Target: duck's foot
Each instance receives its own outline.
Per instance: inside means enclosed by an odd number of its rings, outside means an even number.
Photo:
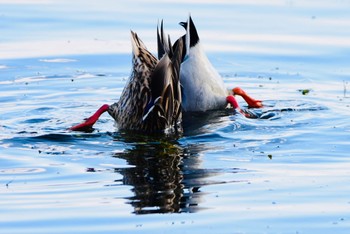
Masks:
[[[257,100],[249,96],[244,90],[239,87],[237,87],[232,90],[234,95],[238,95],[242,97],[247,103],[250,108],[259,108],[263,107],[263,104],[261,100]]]
[[[227,104],[228,102],[233,108],[234,109],[238,112],[244,115],[245,115],[241,108],[240,108],[238,103],[235,97],[231,95],[230,95],[226,97]]]
[[[74,131],[87,131],[91,130],[93,126],[102,114],[108,110],[109,109],[109,105],[107,104],[105,104],[99,108],[93,115],[85,120],[86,121],[82,123],[74,126],[70,128],[69,129],[69,130]]]
[[[238,103],[235,97],[231,95],[230,95],[226,97],[227,104],[228,102],[234,109],[239,110],[240,110],[239,104]]]
[[[235,110],[236,111],[240,113],[244,116],[248,118],[254,118],[254,119],[258,118],[256,114],[254,112],[247,110],[243,110],[240,108],[238,103],[235,97],[231,95],[230,95],[226,97],[227,104],[228,102]]]

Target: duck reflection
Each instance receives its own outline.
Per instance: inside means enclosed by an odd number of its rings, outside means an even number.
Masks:
[[[135,166],[128,168],[116,168],[115,171],[123,175],[123,184],[133,186],[132,191],[135,195],[128,198],[131,204],[134,208],[134,213],[138,214],[159,213],[164,213],[195,212],[198,208],[201,193],[199,183],[193,180],[189,180],[188,175],[198,168],[200,164],[198,157],[198,153],[194,152],[189,153],[177,144],[166,142],[142,143],[136,143],[132,148],[120,153],[115,154],[116,157],[126,160],[128,164]],[[207,177],[211,173],[202,173],[200,177]],[[188,158],[189,154],[191,154],[191,158]]]
[[[115,168],[115,171],[123,176],[122,184],[132,186],[133,196],[126,198],[133,207],[136,214],[167,213],[197,212],[204,207],[200,205],[204,193],[200,190],[205,186],[215,184],[243,182],[240,180],[223,181],[213,177],[226,173],[234,174],[245,171],[237,168],[225,169],[203,169],[201,163],[201,155],[208,150],[213,150],[211,144],[205,144],[197,143],[181,145],[177,139],[182,136],[171,138],[138,135],[134,133],[120,132],[113,136],[115,140],[126,143],[127,147],[123,152],[118,152],[113,156],[124,160],[133,167]],[[184,137],[199,136],[208,132],[208,125],[213,126],[219,125],[224,123],[222,117],[225,118],[233,111],[227,110],[208,112],[206,115],[193,113],[184,116],[183,122],[183,126],[185,134]]]
[[[152,136],[139,135],[131,133],[119,132],[114,136],[115,140],[125,143],[128,147],[123,152],[117,153],[113,156],[124,160],[133,167],[121,168],[115,168],[115,171],[123,176],[121,184],[132,186],[133,196],[126,198],[133,207],[135,214],[196,212],[204,207],[200,204],[204,193],[200,190],[207,185],[227,183],[246,182],[246,180],[221,180],[216,175],[241,173],[247,171],[239,168],[211,169],[202,168],[201,161],[201,155],[208,150],[217,150],[212,148],[214,144],[208,144],[194,143],[200,141],[192,141],[192,144],[183,145],[178,142],[185,142],[177,138],[184,137],[189,143],[194,136],[197,139],[218,128],[227,126],[228,121],[233,122],[228,117],[232,115],[232,110],[209,111],[204,115],[201,113],[184,113],[183,126],[184,131],[183,136],[165,138],[159,138]],[[256,113],[262,118],[265,114],[270,119],[275,117],[268,114],[289,111],[295,111],[288,109],[276,109],[277,104],[273,103],[273,105],[265,107],[262,112]],[[310,106],[306,106],[302,105],[298,110],[306,109],[310,111]]]

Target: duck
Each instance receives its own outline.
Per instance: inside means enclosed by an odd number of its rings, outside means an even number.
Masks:
[[[186,29],[186,34],[181,37],[184,42],[183,62],[182,62],[180,72],[180,80],[183,88],[182,91],[182,103],[183,111],[187,112],[196,111],[204,112],[209,110],[224,109],[229,104],[236,110],[242,113],[237,101],[234,96],[241,96],[247,103],[249,108],[260,108],[263,106],[262,101],[253,98],[247,94],[244,90],[239,87],[236,87],[230,91],[226,88],[223,80],[206,55],[201,43],[196,27],[191,16],[189,14],[188,21],[178,23]]]
[[[135,131],[147,133],[165,133],[181,131],[182,110],[181,105],[182,101],[182,97],[180,81],[180,67],[182,60],[183,44],[182,40],[176,41],[176,47],[171,47],[163,41],[158,43],[159,51],[163,51],[158,59],[148,50],[145,45],[135,32],[131,31],[132,57],[132,71],[128,81],[123,90],[119,100],[111,105],[105,104],[100,107],[92,116],[88,118],[82,123],[68,129],[72,131],[89,131],[101,115],[106,112],[115,119],[117,125],[120,130]],[[157,36],[161,36],[157,26]]]
[[[91,116],[82,123],[68,129],[72,131],[90,131],[95,123],[103,113],[108,112],[116,121],[119,129],[138,131],[149,133],[169,131],[181,131],[182,112],[202,112],[225,108],[230,105],[238,112],[248,117],[252,116],[246,111],[241,109],[235,97],[237,95],[241,96],[247,103],[248,107],[259,108],[263,106],[262,101],[254,99],[239,87],[232,89],[231,93],[227,90],[221,77],[210,62],[201,45],[197,30],[190,15],[188,21],[179,23],[186,29],[186,33],[172,44],[169,36],[165,36],[162,22],[157,28],[158,59],[148,50],[137,34],[131,31],[132,53],[132,64],[133,70],[118,102],[111,105],[104,104]]]

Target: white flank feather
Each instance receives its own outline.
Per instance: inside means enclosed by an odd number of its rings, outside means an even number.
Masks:
[[[188,52],[188,56],[182,64],[180,72],[180,77],[183,88],[183,101],[182,106],[184,111],[204,111],[225,108],[226,104],[226,97],[228,92],[221,77],[212,65],[203,50],[199,42],[195,46],[190,48]]]

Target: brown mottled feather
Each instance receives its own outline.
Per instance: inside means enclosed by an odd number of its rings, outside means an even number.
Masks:
[[[181,120],[181,93],[179,77],[179,72],[182,54],[182,43],[178,44],[175,54],[170,58],[167,53],[158,61],[147,49],[142,41],[138,37],[136,33],[131,32],[131,36],[133,56],[132,62],[133,68],[130,78],[124,89],[118,102],[111,105],[108,111],[111,116],[115,119],[120,129],[133,130],[150,133],[166,131],[168,129],[178,130],[178,125]]]

